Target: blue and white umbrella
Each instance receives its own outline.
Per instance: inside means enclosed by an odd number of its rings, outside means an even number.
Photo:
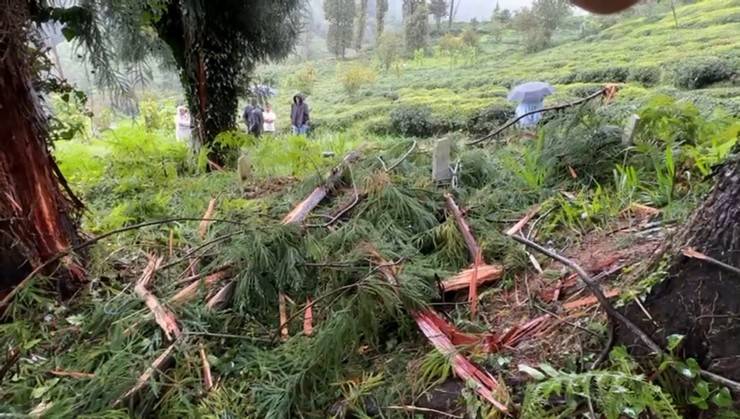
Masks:
[[[537,81],[527,82],[516,86],[510,91],[507,97],[508,100],[524,103],[540,102],[546,96],[551,94],[556,90],[549,83]]]

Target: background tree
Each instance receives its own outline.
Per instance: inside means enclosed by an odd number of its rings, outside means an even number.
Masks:
[[[531,8],[522,8],[515,16],[513,20],[514,27],[524,35],[524,41],[526,48],[530,51],[535,51],[543,49],[549,46],[553,35],[555,31],[563,22],[566,17],[570,15],[570,6],[566,0],[535,0]]]
[[[405,42],[407,53],[413,53],[418,50],[426,48],[428,41],[429,32],[428,19],[429,11],[425,1],[412,0],[408,1],[410,14],[407,17],[404,23],[404,28]]]
[[[324,10],[325,18],[329,24],[327,35],[327,46],[329,51],[336,56],[344,58],[346,55],[346,49],[352,46],[353,28],[355,13],[355,4],[354,0],[324,0]]]
[[[431,0],[429,4],[429,9],[430,13],[434,16],[435,21],[435,25],[437,32],[441,31],[441,23],[442,19],[448,15],[448,5],[446,0]]]
[[[384,29],[384,24],[385,16],[388,10],[389,5],[387,0],[377,0],[376,5],[376,35],[378,39],[380,38],[383,33]]]
[[[356,23],[355,49],[359,51],[362,47],[367,22],[368,4],[369,0],[360,0],[360,9],[357,15]]]
[[[397,34],[393,32],[384,32],[378,40],[375,52],[377,58],[383,71],[388,72],[393,66],[396,63],[400,60],[402,51],[402,38]]]

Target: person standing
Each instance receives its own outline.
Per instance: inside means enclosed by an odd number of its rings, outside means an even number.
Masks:
[[[308,104],[305,102],[305,98],[300,94],[296,94],[293,98],[293,102],[291,105],[291,122],[294,135],[295,134],[304,135],[308,132],[310,120]]]
[[[182,105],[177,107],[175,118],[175,130],[176,140],[187,141],[191,140],[192,135],[191,130],[191,118],[187,107]]]
[[[264,121],[263,116],[263,112],[261,108],[254,99],[251,104],[245,112],[246,116],[247,131],[252,134],[256,137],[259,138],[263,131],[263,127]]]
[[[264,124],[263,127],[264,132],[271,135],[274,135],[276,131],[276,115],[272,109],[271,103],[266,104],[266,109],[263,113]]]

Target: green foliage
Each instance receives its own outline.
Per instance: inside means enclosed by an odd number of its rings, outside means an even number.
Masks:
[[[638,82],[644,86],[652,86],[656,85],[660,81],[661,75],[661,71],[659,67],[655,66],[643,66],[639,67],[634,67],[630,68],[627,80],[632,81]]]
[[[427,107],[416,106],[418,107],[399,107],[394,109],[390,114],[391,126],[394,132],[404,136],[428,137],[432,135],[433,125],[431,110]]]
[[[407,53],[411,54],[418,50],[424,50],[428,45],[429,30],[428,25],[428,20],[429,10],[425,1],[420,2],[413,0],[411,2],[414,6],[410,13],[406,16],[404,24],[404,40]]]
[[[384,72],[388,72],[395,64],[396,66],[401,58],[402,48],[402,37],[397,33],[385,31],[379,38],[375,50],[375,54]]]
[[[352,46],[354,18],[356,13],[354,0],[324,0],[323,5],[325,18],[328,23],[328,28],[326,37],[327,47],[335,56],[344,58],[346,53],[346,49]]]
[[[681,418],[669,395],[662,391],[660,387],[649,382],[643,376],[636,373],[634,363],[630,361],[625,349],[620,347],[613,350],[610,356],[613,369],[580,373],[570,373],[559,371],[546,364],[540,364],[539,370],[529,367],[524,371],[531,371],[538,383],[528,385],[522,407],[522,414],[527,417],[549,418],[574,416],[581,405],[588,404],[597,413],[607,418],[636,417],[646,413],[662,418]],[[561,397],[564,401],[557,403],[551,402],[553,396]]]
[[[480,35],[475,29],[467,28],[461,34],[462,41],[464,45],[471,48],[478,49],[480,41]]]
[[[286,82],[287,86],[306,95],[311,95],[317,80],[317,71],[313,64],[309,63],[304,64],[304,65],[288,78]]]
[[[337,73],[337,79],[348,95],[354,97],[361,88],[373,84],[377,78],[377,74],[375,72],[369,65],[361,63],[354,63],[352,64],[339,67]]]
[[[563,0],[535,0],[532,4],[531,8],[522,8],[514,17],[514,26],[525,35],[524,40],[526,48],[530,51],[537,51],[546,48],[550,43],[552,37],[556,29],[562,25],[564,19],[570,15],[570,7],[568,2]]]
[[[675,86],[688,89],[698,89],[714,83],[732,79],[737,73],[737,60],[722,59],[715,57],[706,57],[683,61],[675,66],[673,70],[673,77]]]
[[[514,113],[511,107],[494,105],[480,110],[472,115],[468,120],[466,126],[467,131],[475,135],[485,134],[490,132],[502,125],[514,116]]]
[[[164,102],[158,100],[154,97],[146,97],[139,104],[140,116],[147,131],[164,130],[171,132],[175,129],[175,125],[174,121],[175,115],[175,108],[174,103],[168,101]]]
[[[53,141],[64,140],[70,140],[76,137],[87,138],[90,128],[92,114],[85,107],[87,98],[83,92],[76,91],[51,95],[51,106],[54,111],[53,116],[50,120],[49,129]]]
[[[437,32],[441,31],[441,21],[444,17],[448,16],[449,10],[448,2],[445,0],[430,0],[428,8],[429,8],[429,12],[434,18]]]

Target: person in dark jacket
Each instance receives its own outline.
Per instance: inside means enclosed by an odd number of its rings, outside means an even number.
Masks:
[[[248,132],[258,137],[262,134],[264,121],[263,116],[263,112],[260,106],[255,102],[257,101],[252,101],[252,103],[246,107],[243,115]]]
[[[307,133],[309,129],[309,124],[310,120],[308,104],[305,102],[305,98],[300,94],[296,94],[293,98],[293,102],[291,105],[291,122],[294,135],[295,134],[303,135]]]

